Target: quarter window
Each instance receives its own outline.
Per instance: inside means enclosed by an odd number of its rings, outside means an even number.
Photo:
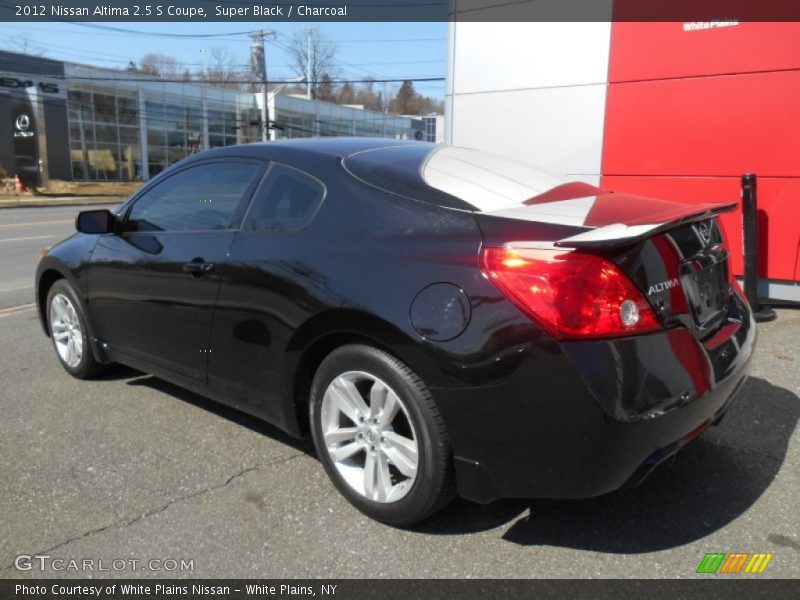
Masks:
[[[223,162],[195,166],[169,177],[155,186],[142,197],[136,201],[130,212],[126,229],[130,231],[163,231],[220,230],[229,228],[236,210],[253,184],[256,176],[262,167],[254,163]]]
[[[274,163],[257,194],[252,206],[245,219],[244,228],[251,231],[292,231],[305,228],[314,216],[325,194],[325,189],[320,182],[298,170]]]

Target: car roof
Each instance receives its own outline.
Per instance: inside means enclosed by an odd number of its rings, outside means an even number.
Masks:
[[[320,158],[342,158],[365,151],[401,146],[412,145],[435,147],[435,144],[410,140],[403,140],[384,138],[346,137],[333,137],[329,138],[296,138],[287,140],[237,145],[214,149],[193,155],[190,159],[199,160],[215,157],[230,156],[247,156],[267,159],[296,158],[301,155],[315,155]]]

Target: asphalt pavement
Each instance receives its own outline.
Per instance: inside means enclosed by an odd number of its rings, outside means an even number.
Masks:
[[[800,577],[800,342],[800,310],[780,309],[777,322],[759,325],[759,344],[751,378],[722,423],[685,448],[671,464],[661,467],[639,487],[581,501],[512,500],[482,506],[461,500],[414,529],[398,530],[371,521],[352,508],[333,488],[307,442],[290,439],[275,428],[144,374],[123,368],[101,379],[82,383],[62,371],[31,307],[32,275],[38,249],[69,233],[76,208],[60,209],[0,209],[0,415],[0,577],[303,577],[366,578],[693,577],[706,552],[763,552],[775,555],[762,575],[707,575],[703,577]],[[20,570],[13,565],[20,554],[92,562],[94,571],[38,569]],[[171,560],[186,562],[186,570],[171,570]]]

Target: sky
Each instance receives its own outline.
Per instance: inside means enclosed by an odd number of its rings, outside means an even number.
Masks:
[[[445,77],[447,23],[240,23],[95,23],[85,24],[49,22],[44,23],[3,23],[4,35],[0,36],[0,48],[19,52],[26,45],[36,53],[49,58],[113,68],[125,68],[131,59],[136,62],[147,52],[159,52],[175,57],[193,72],[209,62],[208,51],[215,47],[225,47],[235,55],[237,64],[244,70],[248,68],[251,39],[245,34],[225,37],[221,34],[267,29],[277,30],[278,37],[266,45],[269,80],[295,79],[285,47],[295,32],[312,24],[338,46],[336,76],[342,79],[384,78],[401,79],[408,78]],[[445,82],[415,82],[417,92],[437,99],[444,99]],[[201,38],[161,36],[153,33],[205,35]],[[123,33],[104,30],[96,25],[120,28],[138,33]]]

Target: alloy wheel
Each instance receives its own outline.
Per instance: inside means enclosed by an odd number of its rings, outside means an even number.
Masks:
[[[49,311],[49,317],[50,329],[58,355],[68,367],[75,368],[79,365],[83,357],[84,337],[80,322],[74,305],[66,295],[58,293],[51,300]]]
[[[351,488],[365,498],[380,503],[396,502],[408,494],[416,479],[419,457],[418,439],[407,408],[397,393],[384,382],[371,374],[361,371],[348,371],[337,376],[326,389],[321,406],[321,424],[325,448],[338,473]]]

